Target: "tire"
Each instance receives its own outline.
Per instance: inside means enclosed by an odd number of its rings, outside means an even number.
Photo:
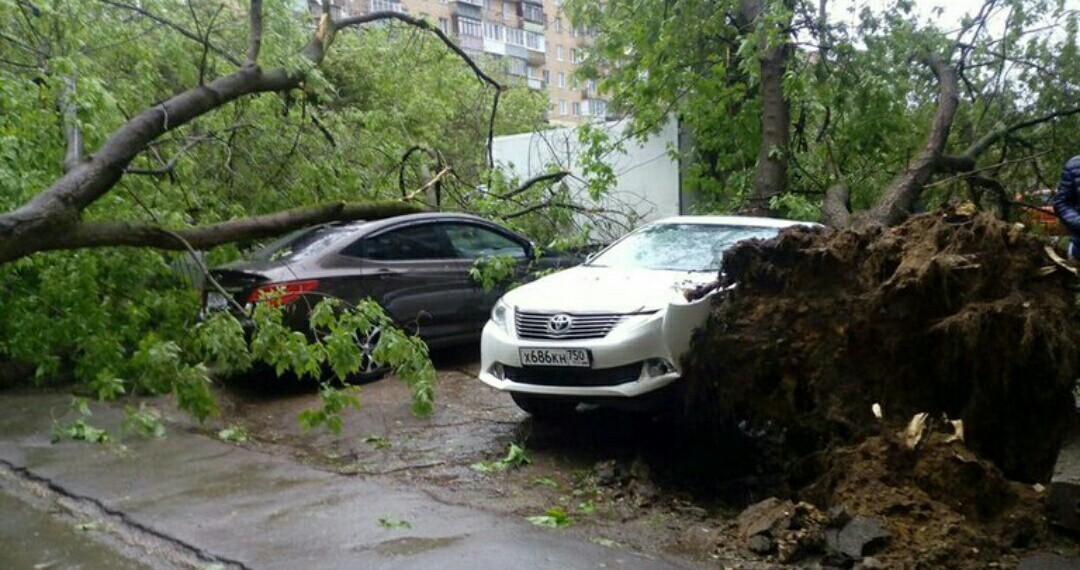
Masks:
[[[382,378],[390,371],[389,367],[380,364],[375,361],[372,355],[379,339],[380,330],[377,326],[374,330],[366,334],[359,335],[356,340],[361,350],[361,362],[360,369],[356,372],[348,376],[347,381],[351,384],[364,384],[376,381]]]
[[[516,405],[521,409],[537,419],[558,419],[567,418],[573,415],[579,402],[559,397],[550,397],[512,392],[511,395]]]

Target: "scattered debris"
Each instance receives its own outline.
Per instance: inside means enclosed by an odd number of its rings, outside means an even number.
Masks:
[[[827,547],[830,551],[844,555],[854,560],[860,560],[864,557],[878,552],[887,545],[892,535],[873,519],[862,516],[854,516],[841,528],[827,530],[825,534]]]
[[[930,414],[923,412],[914,415],[908,424],[904,434],[906,447],[912,450],[916,448],[922,440],[927,428],[927,420]]]
[[[378,520],[379,526],[388,530],[407,529],[411,529],[412,527],[411,523],[406,520],[397,520],[387,517],[383,517]]]
[[[475,470],[485,473],[505,471],[507,469],[514,467],[520,467],[531,462],[526,452],[524,447],[515,443],[511,443],[508,447],[507,455],[501,459],[490,461],[482,461],[474,463],[470,467]]]
[[[246,430],[241,426],[235,424],[231,424],[218,431],[217,436],[219,440],[236,443],[245,443],[248,439],[248,435]]]
[[[771,554],[775,552],[778,560],[785,563],[797,561],[809,555],[821,553],[825,541],[823,532],[826,516],[808,503],[794,503],[773,497],[750,506],[739,515],[736,522],[749,550],[760,555]]]
[[[362,440],[370,445],[375,449],[378,450],[386,449],[391,447],[391,442],[387,439],[380,436],[373,435],[369,435]]]
[[[1049,516],[1052,523],[1060,527],[1075,531],[1080,531],[1080,436],[1076,436],[1060,450],[1051,481],[1047,498],[1047,507]]]
[[[572,524],[572,521],[563,508],[559,507],[548,508],[544,515],[540,515],[527,517],[527,520],[531,523],[538,526],[550,528],[563,528]]]

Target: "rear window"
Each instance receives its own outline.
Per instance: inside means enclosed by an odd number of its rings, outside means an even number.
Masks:
[[[299,230],[269,244],[253,254],[252,259],[260,261],[295,261],[313,256],[320,253],[340,239],[355,232],[357,228],[356,224],[345,226],[321,226]]]

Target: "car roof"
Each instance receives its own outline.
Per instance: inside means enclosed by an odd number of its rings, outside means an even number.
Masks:
[[[422,212],[420,213],[400,215],[377,220],[363,222],[362,224],[367,230],[372,231],[401,224],[407,224],[411,222],[428,221],[463,221],[481,223],[487,225],[496,225],[490,221],[478,216],[466,214],[450,212]]]
[[[721,225],[756,227],[783,228],[798,226],[815,227],[824,227],[816,222],[809,222],[762,217],[713,215],[684,215],[664,218],[652,222],[652,224],[688,224]]]

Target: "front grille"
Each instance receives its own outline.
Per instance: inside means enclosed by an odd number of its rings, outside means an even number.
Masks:
[[[520,383],[550,386],[610,386],[624,384],[638,380],[641,374],[643,362],[637,362],[632,364],[606,369],[580,369],[556,367],[520,367],[504,366],[505,377],[509,380]]]
[[[517,311],[515,315],[515,324],[517,336],[524,339],[563,340],[599,339],[605,337],[614,327],[625,319],[629,315],[614,313],[548,313]],[[570,318],[570,324],[564,330],[558,331],[550,330],[549,325],[551,319],[559,314]]]

